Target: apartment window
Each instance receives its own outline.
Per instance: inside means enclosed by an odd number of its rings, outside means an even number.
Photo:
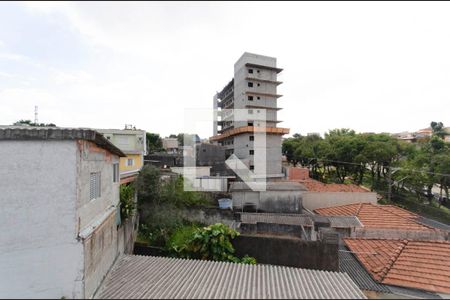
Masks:
[[[257,70],[257,73],[260,73],[260,70]]]
[[[254,136],[252,135],[250,135],[249,138],[250,141],[254,141]]]
[[[129,166],[133,166],[134,164],[134,159],[130,158],[128,159],[127,160],[126,165]]]
[[[253,69],[248,69],[248,73],[252,74],[253,73]]]
[[[253,122],[248,122],[248,126],[253,126]]]
[[[257,100],[260,100],[260,96],[257,96]]]
[[[253,87],[253,82],[248,82],[248,87]]]
[[[113,166],[113,182],[115,183],[119,182],[119,163],[114,163]]]
[[[260,83],[258,83],[257,85],[259,88],[260,84]]]
[[[249,169],[252,170],[254,170],[254,165],[250,165]]]
[[[249,109],[248,112],[248,114],[253,114],[253,110],[251,109]]]
[[[96,199],[101,197],[101,173],[99,172],[92,172],[94,173],[90,173],[90,200]]]
[[[251,101],[253,101],[253,96],[248,96],[248,100]]]
[[[249,155],[254,155],[254,150],[249,150]]]

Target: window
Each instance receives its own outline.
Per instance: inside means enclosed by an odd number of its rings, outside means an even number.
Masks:
[[[260,84],[260,83],[258,83],[257,85],[259,88]]]
[[[253,122],[248,122],[248,126],[253,126]]]
[[[250,165],[250,170],[254,170],[254,165]]]
[[[260,73],[260,70],[257,70],[257,73]]]
[[[259,97],[258,95],[257,100],[260,100],[260,96]]]
[[[253,114],[253,110],[251,109],[249,109],[248,112],[248,114]]]
[[[119,182],[119,163],[114,163],[113,166],[113,182],[115,183]]]
[[[253,82],[248,82],[248,87],[253,87]]]
[[[134,159],[130,158],[128,160],[127,158],[126,166],[133,166],[134,162]]]
[[[252,135],[250,135],[249,138],[250,141],[254,141],[254,136]]]
[[[253,101],[253,96],[248,96],[248,100],[251,101]]]
[[[110,140],[110,136],[107,136],[107,139]]]
[[[248,69],[248,73],[252,74],[253,73],[253,69]]]
[[[249,155],[254,155],[254,150],[249,150]]]
[[[94,173],[90,173],[90,200],[96,199],[101,197],[101,173],[99,172],[92,172]]]

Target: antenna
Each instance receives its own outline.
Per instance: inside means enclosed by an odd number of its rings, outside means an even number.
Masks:
[[[38,106],[35,106],[35,117],[34,122],[36,126],[38,123]]]

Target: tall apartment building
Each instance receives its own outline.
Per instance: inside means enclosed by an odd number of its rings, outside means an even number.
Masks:
[[[215,110],[214,117],[214,135],[210,140],[226,147],[226,157],[235,154],[253,172],[255,165],[256,159],[263,159],[265,163],[265,170],[258,171],[259,178],[268,179],[282,177],[282,165],[281,138],[283,134],[289,133],[289,129],[277,127],[278,122],[277,113],[280,109],[277,104],[278,100],[281,96],[277,92],[277,87],[282,83],[276,79],[282,69],[276,67],[276,58],[245,52],[234,65],[234,78],[218,93],[214,97],[213,106]],[[255,142],[255,136],[266,133],[264,144],[257,146]],[[258,156],[258,151],[266,151],[264,156]]]

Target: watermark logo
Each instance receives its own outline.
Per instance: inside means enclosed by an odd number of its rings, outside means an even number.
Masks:
[[[230,176],[222,171],[219,175],[215,172],[211,174],[212,169],[223,163],[231,172],[233,177],[242,182],[251,190],[260,191],[265,191],[267,174],[266,155],[267,150],[266,141],[266,130],[267,110],[258,108],[252,109],[185,109],[184,132],[192,134],[185,134],[182,147],[183,155],[183,161],[182,174],[184,178],[184,190],[189,191],[209,191],[224,192],[228,190],[227,183]],[[210,126],[214,133],[207,143],[202,143],[194,133],[205,126]],[[222,156],[225,151],[225,157]]]

